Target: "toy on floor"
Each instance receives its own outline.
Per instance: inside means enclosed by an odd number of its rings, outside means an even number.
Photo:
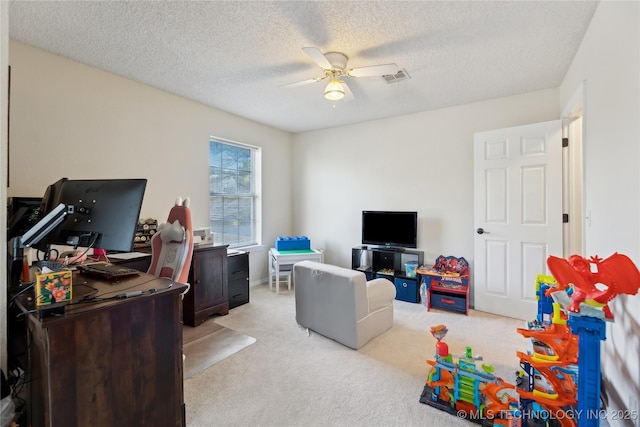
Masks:
[[[582,303],[595,307],[601,307],[606,319],[613,319],[608,303],[620,294],[636,295],[640,287],[640,273],[632,261],[624,255],[616,253],[604,260],[596,256],[592,257],[589,261],[578,255],[571,255],[568,260],[561,258],[550,256],[547,261],[548,266],[561,288],[565,289],[572,285],[574,290],[571,304],[566,308],[573,313],[580,313]],[[606,285],[606,289],[602,290],[597,287],[598,283]],[[590,267],[595,266],[597,270],[594,273]]]
[[[640,286],[640,273],[634,263],[625,255],[616,253],[603,260],[595,255],[588,260],[577,255],[570,256],[568,261],[550,256],[547,263],[551,272],[558,282],[560,288],[552,293],[554,300],[559,303],[568,314],[568,324],[572,333],[578,336],[578,373],[577,404],[578,426],[583,427],[599,427],[599,417],[592,415],[600,409],[600,341],[606,340],[606,329],[605,320],[613,322],[613,314],[607,304],[619,294],[636,295]],[[560,298],[569,285],[573,291],[569,305]]]
[[[482,356],[473,355],[472,347],[466,346],[464,355],[453,355],[449,353],[448,345],[442,341],[448,331],[445,325],[438,325],[431,328],[432,335],[437,339],[435,360],[427,360],[427,364],[432,367],[422,394],[420,401],[460,417],[464,417],[477,422],[487,418],[506,420],[510,418],[512,406],[518,399],[505,393],[498,394],[501,390],[514,389],[514,385],[506,383],[500,378],[494,376],[494,366],[481,364],[479,370],[476,361],[482,361]],[[453,361],[454,357],[458,360]]]
[[[536,279],[536,296],[538,300],[538,315],[526,328],[518,328],[517,332],[531,340],[531,351],[517,353],[521,366],[516,385],[508,383],[493,375],[493,366],[483,364],[479,371],[475,363],[482,356],[474,356],[468,346],[463,356],[450,355],[448,345],[442,341],[448,332],[446,325],[436,325],[430,329],[437,341],[435,359],[425,361],[431,367],[420,402],[484,425],[524,426],[599,427],[600,399],[600,341],[605,340],[605,320],[612,321],[614,317],[607,304],[620,293],[635,295],[640,287],[640,273],[634,263],[626,256],[616,253],[604,260],[596,256],[588,260],[575,254],[567,260],[551,256],[546,262],[553,276],[538,275]]]

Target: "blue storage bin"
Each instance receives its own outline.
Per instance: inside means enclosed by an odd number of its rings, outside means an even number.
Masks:
[[[416,303],[419,302],[419,295],[417,283],[417,280],[413,279],[401,278],[396,277],[394,282],[396,289],[396,299],[399,300]]]
[[[277,237],[275,240],[275,249],[279,251],[294,250],[307,250],[311,249],[310,240],[305,236],[289,236],[285,237]]]
[[[467,312],[466,299],[465,297],[451,295],[447,294],[443,294],[432,292],[430,296],[431,299],[430,304],[431,308],[443,309],[465,313]]]

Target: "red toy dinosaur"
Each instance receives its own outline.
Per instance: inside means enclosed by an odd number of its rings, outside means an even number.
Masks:
[[[620,294],[636,295],[640,287],[640,273],[634,263],[625,255],[615,253],[608,258],[603,260],[597,256],[593,256],[588,260],[578,255],[572,255],[567,259],[550,256],[547,261],[548,267],[560,286],[558,290],[566,289],[569,285],[573,285],[572,303],[567,309],[572,312],[580,313],[580,304],[583,303],[597,307],[601,307],[607,319],[613,319],[613,315],[607,303]],[[592,272],[592,264],[597,268]]]

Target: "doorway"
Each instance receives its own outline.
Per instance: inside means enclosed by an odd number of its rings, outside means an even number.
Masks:
[[[500,167],[480,166],[476,163],[474,167],[483,172],[474,176],[475,185],[493,186],[490,190],[491,198],[484,194],[485,190],[474,190],[476,199],[474,203],[474,225],[476,233],[474,245],[474,308],[481,311],[528,320],[534,316],[537,308],[533,287],[537,273],[547,273],[546,260],[547,256],[554,253],[564,257],[574,254],[583,255],[585,244],[585,228],[589,226],[589,214],[584,212],[583,133],[585,121],[583,116],[584,108],[584,86],[581,84],[562,112],[560,130],[565,147],[555,154],[561,156],[560,175],[550,179],[556,182],[562,182],[560,200],[555,194],[550,200],[556,201],[544,206],[544,212],[549,209],[550,219],[555,222],[558,217],[562,218],[560,227],[552,226],[552,232],[543,231],[551,239],[555,233],[560,237],[555,243],[548,239],[532,244],[510,239],[515,235],[508,231],[501,236],[499,212],[504,212],[504,224],[510,222],[506,215],[515,208],[520,213],[528,200],[533,207],[538,206],[538,212],[543,212],[542,204],[535,204],[536,199],[542,203],[542,197],[519,197],[513,208],[507,206],[506,198],[498,197],[502,190],[506,195],[509,184],[523,188],[523,179],[526,175],[519,174],[510,180],[505,172],[500,172]],[[499,142],[504,130],[498,130],[497,134],[476,136],[475,150],[486,150],[479,141],[490,136]],[[524,134],[529,131],[526,127],[510,129]],[[535,186],[526,191],[531,194],[531,189],[539,188],[538,196],[542,194],[543,185]],[[522,221],[522,215],[518,215],[510,221]],[[494,152],[501,144],[492,144]],[[475,159],[482,157],[482,153],[476,152]],[[497,226],[496,231],[492,235],[490,229]],[[482,222],[492,215],[492,221]],[[529,173],[529,177],[536,177],[535,173]],[[489,208],[488,202],[495,204]],[[480,235],[477,229],[483,229]],[[547,172],[537,175],[542,177]],[[538,178],[537,183],[544,182]],[[504,206],[499,203],[504,200]]]
[[[474,309],[509,317],[523,319],[533,319],[537,312],[535,285],[536,276],[547,271],[546,260],[551,255],[561,256],[563,252],[562,153],[562,126],[559,120],[476,133],[474,137],[474,225],[475,229],[474,246]]]

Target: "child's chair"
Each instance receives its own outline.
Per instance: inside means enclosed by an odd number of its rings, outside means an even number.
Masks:
[[[159,225],[156,232],[151,239],[152,257],[151,263],[147,273],[160,277],[164,277],[189,286],[188,279],[193,250],[193,237],[191,217],[189,206],[191,201],[188,197],[183,200],[179,197],[170,211],[167,222]]]

